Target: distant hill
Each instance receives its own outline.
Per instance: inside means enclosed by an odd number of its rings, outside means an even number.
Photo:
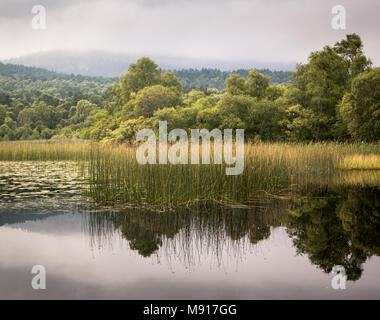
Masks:
[[[246,61],[227,61],[203,59],[195,59],[172,56],[168,56],[153,54],[135,54],[115,53],[103,51],[76,52],[56,51],[48,51],[46,52],[41,52],[6,60],[8,63],[39,67],[49,70],[69,74],[79,74],[91,76],[118,77],[127,71],[129,64],[137,61],[137,59],[143,56],[148,56],[156,62],[162,69],[169,70],[194,69],[218,69],[224,71],[229,71],[239,69],[267,69],[274,70],[295,71],[295,63],[282,63]]]
[[[113,83],[119,81],[119,78],[92,77],[88,76],[68,74],[64,74],[46,70],[41,68],[10,64],[5,64],[0,62],[0,106],[5,105],[10,106],[15,103],[15,99],[22,99],[22,104],[27,105],[31,104],[44,92],[60,99],[64,99],[70,97],[74,98],[73,103],[83,99],[88,99],[95,103],[99,103],[99,97],[103,96]]]
[[[95,77],[77,74],[67,74],[51,71],[43,68],[30,66],[26,66],[19,64],[4,63],[0,62],[0,77],[6,77],[11,78],[15,80],[47,81],[52,80],[62,80],[89,81],[106,82],[104,83],[114,82],[118,81],[118,78]]]
[[[76,53],[70,52],[57,51],[53,52],[42,52],[8,60],[6,62],[14,64],[37,67],[39,69],[25,69],[8,66],[16,73],[20,71],[28,76],[34,75],[40,79],[73,79],[74,74],[80,79],[86,79],[86,76],[92,80],[101,76],[109,78],[112,77],[115,83],[118,81],[119,76],[127,71],[130,63],[135,63],[142,55],[136,55],[118,54],[98,51],[85,53]],[[233,73],[237,73],[247,78],[249,70],[254,69],[270,77],[273,84],[283,84],[291,79],[292,71],[288,71],[294,68],[290,65],[273,65],[274,69],[281,69],[286,71],[271,71],[269,67],[263,68],[263,64],[250,64],[246,62],[237,63],[214,61],[193,60],[189,59],[159,56],[151,57],[163,70],[172,70],[181,81],[186,91],[193,89],[212,88],[225,89],[225,80]],[[236,68],[228,69],[229,66]]]

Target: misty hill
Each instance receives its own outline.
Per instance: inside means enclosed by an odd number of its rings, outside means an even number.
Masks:
[[[135,55],[119,54],[97,51],[85,53],[78,53],[59,51],[52,52],[42,52],[8,60],[6,62],[42,68],[47,70],[38,69],[33,72],[44,77],[57,77],[61,78],[66,76],[58,73],[71,74],[75,75],[112,77],[118,78],[119,76],[127,71],[130,63],[135,63],[142,55]],[[209,88],[225,89],[225,81],[231,73],[237,73],[247,78],[249,70],[254,69],[270,77],[273,84],[280,84],[285,83],[291,79],[291,71],[272,71],[267,68],[263,68],[263,64],[250,64],[246,62],[236,63],[215,61],[195,60],[180,58],[159,56],[151,58],[164,70],[173,70],[182,83],[186,92],[192,89]],[[288,70],[293,68],[289,65],[272,65],[274,69],[279,69]],[[54,74],[47,74],[46,70],[58,72]],[[228,67],[236,67],[228,70]]]
[[[167,56],[154,54],[135,54],[115,53],[104,51],[74,52],[60,51],[47,51],[27,55],[7,60],[5,62],[16,64],[21,64],[27,66],[34,66],[43,68],[54,71],[70,74],[79,74],[91,76],[118,77],[127,71],[129,64],[134,63],[142,56],[148,56],[158,64],[163,70],[200,69],[218,69],[224,71],[229,71],[239,69],[263,69],[293,71],[295,70],[295,64],[247,61],[225,61],[217,60],[195,59],[171,56]]]
[[[58,72],[48,70],[43,68],[30,66],[26,66],[19,64],[4,63],[0,62],[0,77],[5,77],[10,78],[21,81],[25,80],[38,81],[63,80],[86,81],[95,81],[107,83],[114,82],[118,81],[118,78],[95,77],[78,74],[66,74]]]
[[[8,112],[1,109],[4,106],[14,113],[12,121],[16,121],[18,113],[26,107],[30,107],[43,93],[51,97],[48,104],[56,105],[60,99],[71,98],[70,102],[74,104],[83,99],[86,99],[94,103],[101,104],[102,98],[114,82],[118,82],[119,78],[94,77],[79,75],[69,75],[46,70],[41,68],[10,64],[4,64],[0,62],[0,128]],[[52,101],[57,99],[56,103]]]

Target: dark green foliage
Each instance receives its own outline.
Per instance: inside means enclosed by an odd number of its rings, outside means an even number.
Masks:
[[[376,141],[380,139],[380,121],[379,110],[380,74],[379,69],[371,69],[371,62],[363,53],[363,45],[359,36],[352,33],[332,47],[328,46],[310,54],[308,63],[299,65],[290,82],[291,72],[260,70],[237,70],[233,72],[224,72],[215,69],[183,70],[163,73],[155,62],[145,57],[130,65],[127,72],[118,79],[65,75],[35,68],[0,63],[0,140],[55,138],[81,138],[113,143],[120,143],[134,139],[137,131],[146,127],[156,127],[159,120],[167,120],[169,128],[244,129],[246,138],[258,141],[298,141],[355,140]]]
[[[351,92],[345,94],[340,109],[340,113],[344,121],[348,128],[349,133],[356,139],[364,141],[376,141],[380,140],[380,68],[377,68],[356,77],[352,82]]]
[[[83,126],[84,121],[92,110],[102,108],[110,99],[108,92],[115,79],[109,79],[98,77],[91,77],[67,75],[57,73],[38,68],[0,63],[0,140],[10,140],[47,139],[65,132],[68,137],[72,132],[78,130],[77,126]],[[84,106],[83,101],[91,105],[91,109],[82,110]],[[80,110],[75,111],[78,105]]]
[[[216,69],[208,69],[204,68],[200,70],[196,69],[192,69],[176,70],[174,72],[181,82],[186,93],[192,90],[201,90],[207,88],[216,88],[222,90],[226,88],[226,79],[230,77],[232,74],[236,74],[246,79],[247,79],[250,69],[240,69],[232,71],[223,71]],[[262,74],[269,76],[273,84],[285,84],[292,79],[292,72],[288,71],[273,71],[266,69],[257,69],[256,71]]]

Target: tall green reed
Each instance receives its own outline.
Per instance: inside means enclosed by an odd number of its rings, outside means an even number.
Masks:
[[[243,174],[236,176],[225,175],[226,164],[208,164],[192,164],[182,165],[164,164],[154,164],[140,165],[136,159],[136,147],[121,145],[113,146],[74,140],[60,140],[39,141],[0,142],[0,160],[11,161],[25,161],[29,160],[42,161],[78,161],[81,174],[85,180],[85,193],[98,203],[108,205],[120,205],[134,207],[153,207],[164,210],[169,208],[190,207],[200,203],[234,206],[251,206],[264,196],[277,197],[289,197],[294,192],[304,192],[311,188],[322,188],[340,183],[363,183],[363,179],[351,175],[347,179],[347,174],[340,170],[346,158],[356,154],[371,155],[380,153],[380,145],[372,144],[325,143],[301,144],[273,143],[245,143],[244,168]],[[371,183],[376,183],[378,176],[371,176]]]

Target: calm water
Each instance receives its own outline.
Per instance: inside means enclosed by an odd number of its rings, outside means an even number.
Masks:
[[[321,190],[298,196],[291,200],[259,201],[247,209],[214,209],[157,213],[141,210],[113,210],[109,208],[99,208],[80,195],[80,184],[74,164],[47,162],[0,162],[0,299],[26,298],[35,299],[88,299],[92,298],[143,299],[350,299],[380,299],[380,189],[374,185],[351,186],[332,191]],[[31,286],[33,265],[44,265],[47,273],[47,290],[33,290]],[[334,290],[331,286],[333,265],[344,265],[348,278],[345,290]]]

